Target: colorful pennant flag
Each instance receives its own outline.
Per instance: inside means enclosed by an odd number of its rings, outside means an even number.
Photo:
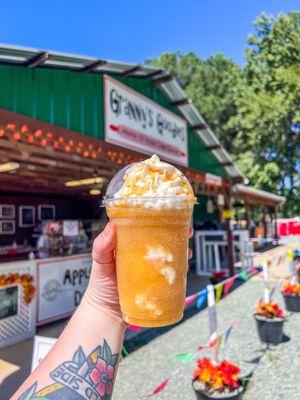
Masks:
[[[225,346],[233,329],[233,325],[231,325],[227,330],[225,333],[224,340],[224,344]]]
[[[240,278],[245,281],[249,280],[248,279],[248,276],[246,271],[244,271],[240,274]]]
[[[205,303],[207,296],[207,289],[205,289],[204,292],[201,292],[197,300],[196,304],[196,308],[198,309],[202,308],[202,307]]]
[[[223,335],[220,335],[217,340],[217,352],[218,354],[221,347],[223,338]]]
[[[274,294],[276,289],[276,286],[275,286],[271,289],[270,294],[270,298],[271,300]]]
[[[226,282],[224,286],[224,295],[227,295],[229,293],[230,289],[233,284],[235,280],[235,277],[230,277],[232,278],[229,278]]]
[[[132,325],[129,325],[127,329],[134,331],[138,331],[136,332],[143,330],[141,329],[143,328]]]
[[[126,356],[130,355],[129,354],[126,349],[124,345],[122,347],[122,353]]]
[[[184,306],[185,308],[189,306],[192,302],[196,300],[198,296],[198,294],[194,294],[192,295],[191,295],[187,297],[186,297]]]
[[[193,357],[195,353],[191,352],[186,353],[178,354],[172,357],[172,359],[175,359],[179,360],[184,363],[188,363]]]
[[[255,267],[251,269],[251,273],[254,275],[255,275],[260,272],[258,268],[256,267]]]
[[[222,283],[218,283],[215,288],[216,288],[216,305],[220,300],[222,296],[223,288],[223,287]]]
[[[154,389],[152,393],[147,396],[147,397],[151,397],[159,393],[164,390],[168,383],[169,382],[169,378],[166,379]]]

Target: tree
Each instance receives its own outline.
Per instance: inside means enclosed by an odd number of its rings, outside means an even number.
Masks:
[[[242,69],[231,60],[220,53],[212,56],[205,60],[200,59],[192,52],[185,54],[179,52],[174,53],[165,53],[157,59],[146,60],[153,66],[165,68],[173,74],[185,91],[188,97],[192,99],[193,103],[216,134],[223,145],[230,151],[232,151],[232,145],[236,132],[232,129],[228,131],[227,124],[231,117],[237,113],[235,101],[239,93],[238,89],[243,78]]]
[[[235,142],[235,159],[255,187],[278,193],[287,196],[287,201],[284,214],[293,215],[300,212],[299,189],[299,181],[300,113],[300,13],[291,13],[287,15],[281,14],[276,19],[263,13],[255,22],[256,34],[249,36],[246,54],[247,63],[244,69],[245,83],[241,88],[239,97],[236,102],[237,113],[229,120],[228,128],[238,131]]]
[[[246,51],[246,65],[242,68],[220,53],[205,60],[200,59],[192,52],[185,54],[180,52],[163,54],[160,58],[146,61],[153,65],[166,68],[175,76],[195,105],[250,181],[255,187],[283,195],[287,197],[284,213],[288,215],[300,214],[300,190],[299,186],[300,160],[300,13],[280,14],[277,19],[263,13],[254,23],[255,33],[249,36]]]

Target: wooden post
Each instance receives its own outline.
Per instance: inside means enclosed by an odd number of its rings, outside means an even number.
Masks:
[[[276,205],[274,208],[274,229],[275,231],[274,236],[277,241],[279,239],[278,230],[277,218],[277,214]]]
[[[228,256],[228,263],[229,275],[232,276],[234,275],[234,266],[233,247],[233,236],[231,226],[231,219],[227,218],[226,219],[226,228],[227,236]],[[229,209],[231,208],[231,200],[230,193],[227,193],[225,199],[226,208]]]
[[[266,209],[264,206],[263,211],[263,219],[264,235],[265,240],[267,237],[267,223],[266,218],[267,212],[266,214]]]

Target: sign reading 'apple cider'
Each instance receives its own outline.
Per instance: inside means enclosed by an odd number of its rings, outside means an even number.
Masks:
[[[165,159],[186,166],[188,163],[187,138],[187,126],[186,121],[150,100],[144,96],[116,80],[108,76],[104,76],[105,120],[105,141],[147,154],[151,154],[156,153]]]

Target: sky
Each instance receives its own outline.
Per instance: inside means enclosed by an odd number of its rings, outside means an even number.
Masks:
[[[1,0],[0,4],[1,8],[0,33],[0,43],[4,43],[97,57],[103,59],[107,59],[131,62],[142,62],[147,58],[156,57],[167,51],[180,50],[184,52],[193,51],[200,57],[205,58],[218,52],[222,52],[240,64],[244,64],[244,57],[247,35],[254,31],[253,20],[263,11],[275,15],[281,12],[287,12],[300,9],[300,0],[161,0],[84,0],[50,0]]]

